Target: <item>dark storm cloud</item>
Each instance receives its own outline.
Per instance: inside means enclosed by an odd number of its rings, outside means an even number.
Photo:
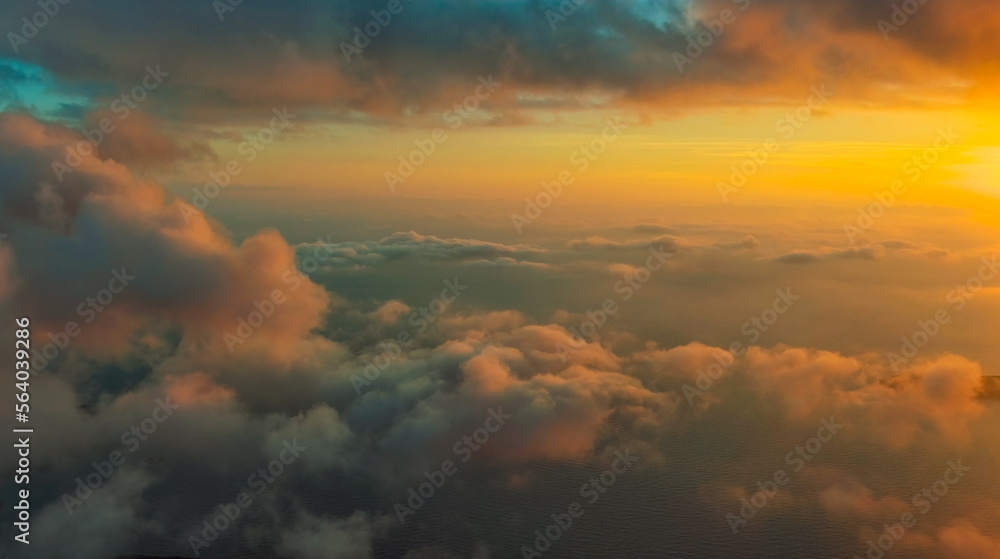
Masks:
[[[846,98],[878,101],[888,93],[876,86],[887,80],[929,90],[943,86],[940,63],[951,63],[960,78],[975,78],[988,60],[994,41],[980,32],[995,22],[995,16],[973,0],[926,5],[886,41],[877,22],[892,15],[892,2],[757,0],[753,2],[614,1],[585,3],[552,29],[547,13],[558,4],[540,0],[403,2],[403,9],[362,51],[347,62],[342,45],[355,39],[354,27],[364,27],[387,3],[376,0],[295,1],[276,3],[245,1],[219,20],[211,1],[183,0],[159,5],[121,1],[70,4],[15,55],[45,68],[61,79],[81,86],[101,83],[111,93],[132,89],[147,64],[159,64],[172,73],[168,85],[150,101],[151,110],[169,118],[220,119],[283,105],[317,109],[330,118],[357,118],[358,113],[393,119],[443,108],[466,96],[478,77],[492,75],[509,85],[491,99],[496,109],[537,107],[539,102],[551,108],[619,104],[664,113],[696,105],[730,103],[738,90],[744,103],[796,98],[802,87],[835,80]],[[686,52],[688,41],[727,8],[737,18],[680,72],[674,54]],[[0,6],[0,20],[14,22],[36,9],[34,2],[17,1]]]

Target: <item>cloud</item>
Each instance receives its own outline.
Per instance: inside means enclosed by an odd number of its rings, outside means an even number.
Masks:
[[[216,153],[202,140],[181,140],[174,136],[164,133],[157,119],[138,110],[130,112],[126,119],[108,110],[99,110],[87,116],[84,123],[87,130],[99,129],[102,122],[111,122],[114,127],[111,132],[103,135],[97,146],[101,158],[114,161],[128,166],[134,170],[151,170],[162,169],[181,161],[193,161],[216,158]]]
[[[512,263],[518,258],[538,256],[544,253],[543,249],[526,245],[509,245],[470,239],[447,239],[429,235],[422,235],[413,231],[396,233],[376,241],[363,241],[329,242],[322,245],[314,243],[300,246],[305,247],[319,247],[328,253],[331,261],[337,262],[366,265],[408,258],[413,258],[429,262],[441,260],[468,261],[473,262],[485,260],[503,263]]]
[[[461,265],[468,266],[489,267],[493,268],[506,267],[514,267],[527,268],[539,270],[547,270],[553,267],[546,263],[526,261],[507,257],[500,257],[493,260],[480,259],[478,260],[465,260]]]
[[[394,300],[385,303],[369,315],[382,324],[394,324],[404,315],[410,313],[412,309],[407,304]]]
[[[876,245],[869,247],[850,247],[841,249],[828,247],[817,250],[801,250],[778,256],[772,259],[776,262],[788,264],[809,264],[831,259],[881,260],[885,253],[884,247]]]
[[[812,250],[798,250],[775,257],[772,261],[788,264],[811,264],[826,260],[846,259],[869,260],[882,260],[889,252],[908,256],[940,260],[952,256],[951,251],[926,243],[920,244],[896,240],[892,240],[863,246],[842,248],[828,247]]]
[[[584,239],[577,239],[570,241],[569,245],[572,250],[631,250],[653,248],[663,246],[665,251],[675,253],[682,247],[683,241],[676,237],[667,235],[664,236],[646,239],[623,241],[616,241],[597,236]]]
[[[362,513],[356,513],[348,518],[340,519],[319,518],[304,512],[293,527],[284,531],[281,535],[278,551],[292,559],[362,559],[372,557],[371,539],[373,530],[371,520]]]
[[[167,8],[114,1],[107,8],[119,15],[112,23],[96,6],[77,7],[72,18],[59,18],[60,33],[40,33],[16,55],[22,60],[42,66],[69,84],[101,83],[120,93],[131,89],[140,77],[135,72],[149,64],[161,64],[171,72],[168,84],[150,102],[153,111],[191,120],[243,118],[284,105],[322,110],[331,118],[401,119],[403,115],[440,113],[475,87],[477,75],[493,75],[505,84],[489,101],[498,119],[521,121],[516,113],[540,105],[563,110],[594,107],[581,99],[602,99],[602,107],[635,108],[648,114],[667,115],[686,108],[725,105],[737,94],[744,102],[765,105],[795,103],[812,84],[838,83],[838,98],[845,102],[925,106],[969,98],[986,100],[998,82],[990,77],[990,54],[998,46],[988,31],[997,24],[997,17],[974,0],[957,0],[945,6],[925,5],[887,42],[876,22],[892,17],[892,2],[761,0],[741,10],[731,2],[674,0],[655,4],[620,0],[578,6],[569,22],[552,29],[545,13],[556,5],[532,0],[407,5],[365,50],[348,61],[341,45],[355,40],[354,26],[363,27],[385,4],[376,0],[339,0],[321,5],[297,0],[277,6],[240,6],[220,19],[196,0],[181,0]],[[675,55],[688,49],[688,40],[728,7],[739,15],[697,60],[679,70]],[[0,11],[4,20],[19,21],[25,14],[22,4],[6,3]],[[159,46],[174,45],[167,53]]]
[[[946,557],[952,558],[983,559],[995,559],[1000,557],[1000,539],[985,535],[973,523],[958,521],[938,531],[938,539]]]
[[[140,471],[129,470],[119,473],[86,501],[86,510],[78,509],[79,514],[68,515],[64,504],[57,500],[43,507],[33,521],[31,540],[32,551],[47,556],[72,556],[84,559],[100,559],[128,552],[138,533],[156,527],[137,513],[142,506],[142,494],[152,481],[150,476]]]
[[[779,346],[771,350],[753,347],[718,374],[708,390],[698,397],[700,413],[706,413],[748,390],[761,405],[765,402],[788,422],[810,422],[830,414],[856,426],[855,430],[889,448],[903,448],[913,445],[918,438],[936,436],[955,445],[963,445],[970,439],[970,426],[985,410],[978,397],[982,389],[982,371],[977,364],[956,356],[941,356],[911,365],[896,376],[884,361],[874,364],[862,356],[850,357],[829,352]],[[664,350],[647,349],[631,357],[636,366],[630,373],[660,391],[669,390],[688,396],[683,387],[704,387],[706,372],[732,357],[728,351],[699,344],[692,344]]]
[[[274,230],[266,230],[234,246],[204,215],[169,199],[159,184],[134,178],[125,167],[93,155],[83,158],[78,166],[58,181],[51,163],[82,138],[59,126],[43,124],[24,116],[0,115],[0,176],[11,185],[0,194],[0,210],[12,232],[10,246],[15,256],[7,271],[16,287],[13,310],[34,317],[39,332],[60,333],[73,321],[82,332],[73,341],[73,350],[103,352],[126,347],[132,334],[150,324],[151,316],[185,328],[185,343],[207,344],[203,349],[228,354],[225,333],[234,333],[243,319],[273,297],[282,299],[280,312],[273,312],[258,329],[267,332],[269,351],[279,351],[317,325],[330,300],[325,291],[307,280],[290,281],[295,265],[293,249]],[[110,286],[121,293],[87,311],[85,302]],[[240,341],[239,346],[260,347],[260,336]],[[68,287],[64,281],[67,276],[76,278]]]
[[[847,517],[864,519],[870,521],[878,521],[896,519],[909,510],[909,505],[901,499],[893,497],[876,498],[871,490],[855,480],[845,480],[822,491],[818,496],[822,508],[835,517]]]
[[[748,235],[738,242],[726,243],[716,243],[715,247],[726,250],[747,250],[757,248],[761,245],[761,242],[751,235]]]

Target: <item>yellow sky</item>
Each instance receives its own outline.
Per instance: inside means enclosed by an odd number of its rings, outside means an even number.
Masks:
[[[912,180],[904,171],[905,163],[933,144],[941,130],[952,130],[961,138],[913,182],[906,196],[909,203],[980,205],[981,195],[998,196],[1000,141],[989,125],[997,118],[990,113],[963,111],[882,111],[840,110],[832,104],[826,112],[809,117],[789,140],[776,131],[776,123],[790,112],[786,109],[767,109],[694,112],[675,120],[643,123],[633,114],[623,114],[624,121],[633,123],[585,170],[571,160],[575,146],[584,146],[601,133],[608,114],[594,114],[585,122],[568,118],[562,124],[474,127],[446,131],[449,136],[404,183],[397,185],[397,192],[410,196],[519,199],[537,193],[542,182],[556,179],[563,169],[573,173],[572,193],[582,201],[610,204],[627,192],[631,203],[645,198],[699,204],[721,203],[717,183],[730,180],[733,166],[739,166],[770,137],[776,139],[777,148],[731,199],[731,203],[779,203],[784,200],[865,199],[899,179]],[[415,141],[429,138],[434,122],[425,127],[390,128],[356,125],[327,125],[286,134],[262,151],[254,162],[245,163],[232,141],[213,142],[222,162],[232,159],[242,162],[244,171],[237,179],[237,185],[318,187],[378,197],[391,194],[384,173],[398,170],[398,157],[416,150]],[[194,182],[206,181],[207,170],[198,167],[173,178]]]

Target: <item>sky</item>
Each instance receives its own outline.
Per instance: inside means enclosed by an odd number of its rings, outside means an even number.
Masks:
[[[30,330],[30,475],[20,478],[16,453],[2,454],[2,551],[12,557],[200,557],[470,559],[521,557],[817,557],[1000,559],[1000,494],[990,474],[1000,457],[989,443],[1000,424],[1000,351],[994,341],[1000,301],[1000,159],[999,9],[985,0],[290,0],[180,0],[164,3],[11,0],[0,5],[0,332],[4,341]],[[30,487],[30,545],[16,539],[19,492]],[[20,389],[8,382],[3,400],[13,405]]]

